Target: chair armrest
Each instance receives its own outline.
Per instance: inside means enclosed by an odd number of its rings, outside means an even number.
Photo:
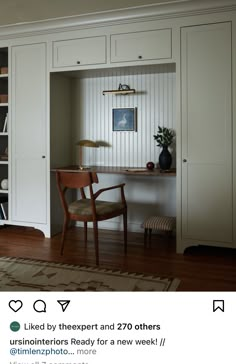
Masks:
[[[111,190],[120,188],[121,192],[121,196],[122,202],[126,202],[125,201],[124,189],[125,183],[121,183],[123,184],[116,185],[109,187],[101,189],[100,189],[93,195],[95,200],[96,198],[97,200],[97,198],[101,193]]]

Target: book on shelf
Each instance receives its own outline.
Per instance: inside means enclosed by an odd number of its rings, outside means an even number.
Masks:
[[[4,216],[1,206],[0,207],[0,220],[4,220],[5,219]]]
[[[1,132],[6,133],[7,133],[8,127],[8,114],[7,112],[5,118],[4,122],[3,131]]]
[[[0,155],[0,161],[8,161],[8,156],[4,154],[5,155]]]
[[[8,218],[8,202],[3,202],[5,203],[0,203],[1,213],[2,217],[3,215],[2,219],[7,220]]]
[[[0,154],[0,161],[8,161],[8,147],[6,147],[4,153],[5,154]]]
[[[3,194],[1,194],[0,197],[0,219],[5,220],[9,219],[8,218],[8,196]]]

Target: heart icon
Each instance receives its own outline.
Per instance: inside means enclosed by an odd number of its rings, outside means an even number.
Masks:
[[[9,302],[9,307],[15,312],[19,311],[22,307],[23,306],[23,302],[20,300],[12,300],[10,301]]]

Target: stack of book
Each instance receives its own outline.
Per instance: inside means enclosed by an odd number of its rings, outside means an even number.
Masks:
[[[0,219],[3,220],[7,220],[8,218],[8,196],[4,195],[0,195]]]

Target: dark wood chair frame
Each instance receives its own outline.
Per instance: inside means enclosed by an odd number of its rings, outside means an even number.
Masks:
[[[57,170],[56,173],[57,186],[64,213],[64,219],[61,243],[61,255],[63,254],[66,234],[71,220],[84,222],[84,241],[87,242],[87,222],[93,222],[93,227],[95,250],[96,260],[96,264],[99,265],[99,252],[98,229],[98,221],[110,219],[123,214],[124,238],[124,247],[125,255],[127,252],[127,205],[124,192],[124,183],[100,189],[94,193],[93,190],[93,183],[98,183],[98,178],[95,172],[82,171],[74,172],[66,172]],[[73,214],[68,211],[68,203],[65,196],[68,189],[80,189],[81,199],[87,199],[85,190],[83,189],[88,186],[89,192],[89,197],[91,204],[92,215],[77,214]],[[96,199],[103,193],[110,190],[114,190],[115,189],[120,189],[120,193],[122,208],[113,211],[102,215],[96,213]]]

